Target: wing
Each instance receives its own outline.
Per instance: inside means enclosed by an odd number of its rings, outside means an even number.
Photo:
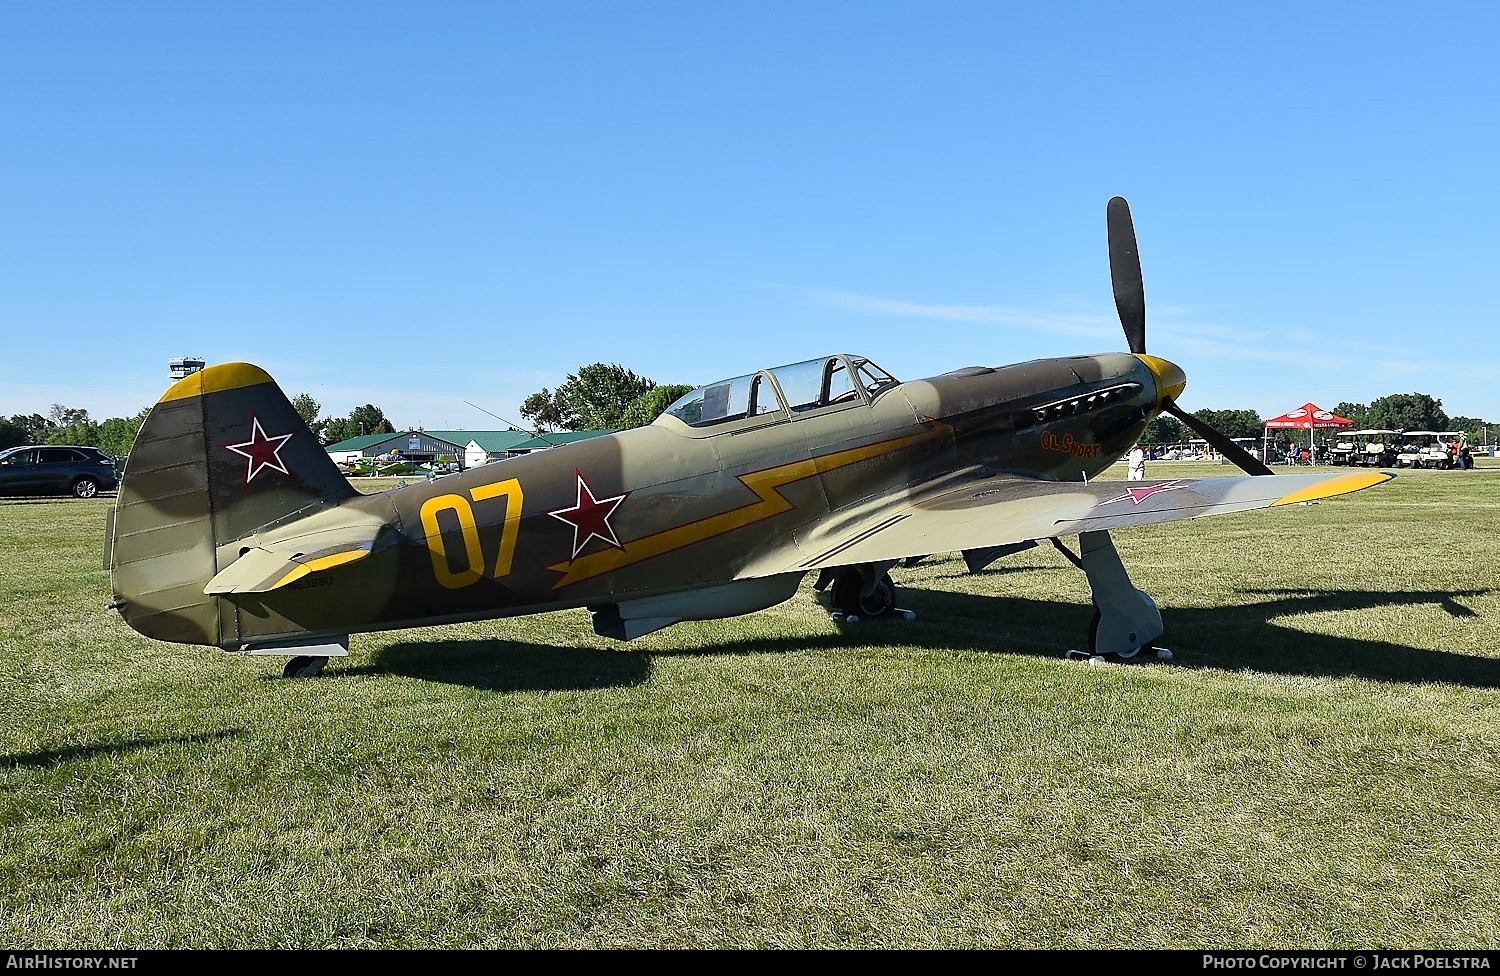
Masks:
[[[1344,494],[1391,480],[1394,475],[1384,472],[1341,473],[1124,482],[1064,483],[970,469],[899,495],[876,498],[832,513],[797,534],[795,553],[784,547],[751,563],[745,576],[894,560],[940,552],[984,549],[1052,537],[1295,504]]]

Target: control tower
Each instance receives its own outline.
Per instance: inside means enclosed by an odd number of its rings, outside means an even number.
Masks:
[[[206,364],[205,360],[200,357],[174,357],[169,360],[170,378],[175,381],[202,370]]]

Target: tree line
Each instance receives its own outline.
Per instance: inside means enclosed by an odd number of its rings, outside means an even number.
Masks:
[[[532,425],[532,432],[630,429],[650,423],[674,401],[695,388],[686,384],[661,384],[617,364],[594,363],[580,367],[554,389],[545,388],[525,398],[519,410]],[[16,415],[0,419],[0,448],[26,444],[69,444],[97,447],[116,458],[126,455],[150,408],[129,417],[93,422],[86,410],[53,404],[47,415]],[[1368,404],[1340,402],[1332,412],[1353,421],[1355,428],[1406,430],[1464,431],[1472,443],[1487,442],[1491,429],[1500,434],[1500,423],[1444,413],[1441,400],[1420,392],[1383,396]],[[308,393],[292,398],[293,407],[324,446],[367,434],[395,434],[398,429],[375,404],[364,404],[341,417],[322,417],[322,405]],[[1229,437],[1262,437],[1265,422],[1255,410],[1203,408],[1193,414]],[[1148,424],[1140,440],[1148,444],[1184,443],[1195,435],[1175,419],[1163,414]]]
[[[16,415],[0,419],[0,449],[27,444],[75,445],[96,447],[116,458],[127,456],[141,426],[150,412],[149,407],[130,417],[94,421],[85,410],[54,403],[47,414]],[[324,445],[365,433],[395,433],[396,429],[379,407],[369,404],[356,408],[346,417],[320,419],[321,405],[307,393],[292,399],[292,405]]]
[[[1366,404],[1343,401],[1330,411],[1353,422],[1353,429],[1463,431],[1471,443],[1487,442],[1493,433],[1500,433],[1500,424],[1478,418],[1448,415],[1442,408],[1441,400],[1424,393],[1403,393],[1384,396]],[[1265,422],[1255,410],[1224,410],[1205,408],[1193,412],[1194,416],[1230,437],[1263,437]],[[1147,444],[1170,444],[1186,442],[1196,435],[1174,418],[1162,414],[1149,423],[1140,440]]]
[[[694,387],[681,384],[660,384],[616,364],[595,363],[580,368],[552,390],[546,388],[526,398],[520,414],[533,423],[532,432],[626,429],[651,423],[666,407]],[[35,414],[0,418],[0,449],[27,444],[64,444],[96,447],[117,458],[127,455],[150,407],[130,417],[93,421],[86,410],[53,403],[47,415]],[[322,417],[322,405],[307,392],[292,398],[291,404],[323,446],[368,434],[395,434],[399,429],[376,404],[357,406],[346,416]]]
[[[128,453],[136,434],[149,412],[148,408],[129,418],[111,418],[101,422],[92,421],[86,410],[53,404],[47,415],[35,414],[28,415],[18,414],[0,420],[0,449],[26,444],[66,444],[98,447],[111,456],[120,457]]]
[[[0,419],[0,449],[27,444],[75,445],[96,447],[117,458],[128,454],[135,437],[151,409],[147,408],[130,417],[94,421],[85,410],[54,403],[47,414],[16,415]],[[321,404],[309,394],[303,393],[292,399],[292,405],[321,443],[328,445],[366,434],[395,434],[397,428],[377,405],[367,404],[356,408],[347,416],[327,418],[321,416]]]

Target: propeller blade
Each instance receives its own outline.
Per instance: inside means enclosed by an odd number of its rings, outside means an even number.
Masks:
[[[1181,408],[1170,399],[1163,402],[1162,411],[1170,414],[1202,437],[1233,463],[1250,475],[1274,475],[1273,471],[1261,461],[1250,454],[1228,437]]]
[[[1144,286],[1133,223],[1127,201],[1117,196],[1108,201],[1107,217],[1109,257],[1113,290],[1117,309],[1130,351],[1137,354],[1146,352],[1145,334],[1146,330]]]
[[[1146,353],[1144,286],[1135,233],[1128,203],[1124,198],[1117,196],[1110,199],[1107,208],[1108,247],[1113,290],[1118,313],[1131,353],[1141,355]],[[1250,475],[1262,476],[1275,474],[1272,470],[1229,438],[1181,408],[1169,396],[1161,402],[1161,411],[1169,414],[1197,433],[1233,463]],[[1163,375],[1149,361],[1154,357],[1145,357],[1159,380]],[[1180,381],[1173,392],[1180,392]],[[1181,372],[1175,373],[1181,381]]]

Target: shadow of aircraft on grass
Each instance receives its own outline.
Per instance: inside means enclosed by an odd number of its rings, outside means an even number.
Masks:
[[[627,687],[648,681],[652,669],[651,654],[632,649],[610,650],[536,645],[499,639],[461,639],[430,642],[407,642],[391,645],[376,652],[369,662],[334,671],[332,675],[396,675],[499,692],[558,691]]]
[[[899,590],[901,604],[918,612],[918,620],[883,619],[842,626],[842,632],[758,639],[730,639],[691,648],[652,648],[649,638],[617,650],[544,645],[495,639],[466,639],[400,642],[380,650],[367,662],[334,671],[329,675],[394,675],[502,692],[585,690],[634,686],[649,681],[655,657],[769,654],[842,649],[852,645],[899,646],[1058,658],[1071,647],[1081,647],[1092,614],[1089,605],[905,587]],[[1398,633],[1383,642],[1313,633],[1281,625],[1278,618],[1313,613],[1356,613],[1388,608],[1437,606],[1455,620],[1477,616],[1458,600],[1490,594],[1490,590],[1390,592],[1302,590],[1243,591],[1260,601],[1237,606],[1163,609],[1167,632],[1161,643],[1173,649],[1176,667],[1247,670],[1299,676],[1352,677],[1403,683],[1446,682],[1471,687],[1500,688],[1500,660],[1400,644]]]
[[[1174,650],[1174,666],[1231,670],[1247,669],[1287,675],[1366,678],[1370,680],[1411,683],[1445,682],[1472,687],[1500,688],[1500,660],[1403,645],[1398,634],[1376,641],[1307,632],[1278,624],[1278,618],[1309,613],[1370,611],[1395,607],[1438,607],[1455,620],[1477,616],[1460,599],[1488,595],[1492,590],[1392,592],[1299,590],[1243,591],[1265,599],[1247,605],[1211,608],[1164,608],[1165,635],[1160,644]],[[918,621],[878,620],[843,627],[844,633],[733,642],[696,648],[655,651],[661,655],[768,653],[840,647],[856,642],[1059,658],[1070,647],[1082,647],[1092,611],[1088,605],[902,587],[899,592],[900,603],[918,612]]]
[[[197,745],[243,736],[244,732],[238,729],[225,729],[191,735],[131,739],[127,741],[73,746],[22,753],[0,755],[0,768],[43,768],[105,755],[117,755],[170,745]]]
[[[1178,632],[1188,665],[1228,669],[1244,668],[1293,675],[1367,678],[1378,681],[1416,683],[1444,682],[1472,687],[1500,688],[1500,660],[1400,643],[1403,634],[1399,627],[1375,640],[1311,633],[1279,624],[1276,618],[1312,613],[1357,613],[1404,608],[1429,612],[1434,606],[1455,622],[1480,616],[1458,600],[1491,595],[1493,590],[1371,592],[1354,590],[1271,589],[1239,591],[1244,596],[1264,598],[1258,602],[1227,608],[1165,610],[1169,636]]]

